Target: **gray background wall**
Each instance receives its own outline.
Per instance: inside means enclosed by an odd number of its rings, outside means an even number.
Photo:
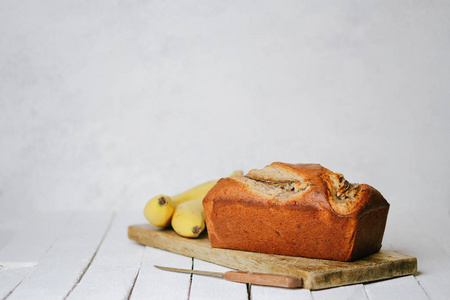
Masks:
[[[173,194],[209,179],[228,175],[232,170],[260,168],[274,161],[320,163],[331,170],[343,173],[349,181],[371,184],[383,193],[394,209],[450,209],[448,187],[449,150],[450,6],[448,1],[195,1],[7,1],[0,1],[0,226],[12,226],[33,211],[90,209],[142,209],[149,198],[158,192]]]

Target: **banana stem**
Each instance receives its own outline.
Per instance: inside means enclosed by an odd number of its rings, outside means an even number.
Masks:
[[[158,203],[161,207],[165,206],[169,203],[167,199],[163,196],[158,199]]]
[[[202,231],[202,228],[201,227],[196,225],[196,227],[195,225],[192,229],[192,233],[196,236],[199,236]]]

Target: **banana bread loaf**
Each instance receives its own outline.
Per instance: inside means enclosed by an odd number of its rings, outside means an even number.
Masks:
[[[389,204],[377,190],[367,184],[351,184],[340,174],[334,173],[318,164],[290,164],[275,162],[260,170],[252,170],[246,175],[240,175],[221,179],[210,191],[203,200],[207,230],[212,247],[294,256],[349,261],[367,256],[380,250],[389,208]]]

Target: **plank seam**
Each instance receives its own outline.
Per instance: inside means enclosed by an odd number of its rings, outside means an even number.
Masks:
[[[28,276],[29,275],[25,276],[12,290],[2,299],[4,300],[8,298],[16,289]]]
[[[411,274],[416,281],[418,285],[423,292],[429,300],[430,299],[431,299],[424,288],[420,283],[420,282],[416,276],[415,275],[415,274]],[[389,244],[391,248],[394,252],[397,252],[396,247],[393,246],[392,243],[389,243]],[[418,269],[417,271],[416,269],[416,274],[417,274]]]
[[[53,241],[52,243],[39,258],[39,261],[35,263],[37,265],[42,259],[44,257],[47,255],[61,237],[64,231],[61,231],[56,237]],[[3,299],[4,300],[8,298],[23,282],[25,279],[29,277],[32,272],[33,272],[35,268],[33,268],[33,270],[24,277]],[[74,213],[71,213],[67,219],[64,227],[66,228],[70,222],[74,215]]]
[[[428,299],[431,299],[428,294],[427,294],[425,290],[421,285],[419,281],[414,274],[411,274],[418,284],[418,285]],[[396,247],[393,246],[392,243],[389,243],[389,245],[392,251],[398,253]],[[368,295],[365,286],[366,286],[364,283],[364,292],[366,295],[367,299],[371,299],[370,298]],[[389,278],[388,280],[390,280]]]
[[[432,299],[431,298],[426,291],[422,286],[420,283],[420,282],[417,277],[413,275],[414,278],[417,282],[419,286],[422,290],[428,299]]]
[[[129,300],[131,297],[135,286],[138,278],[140,274],[140,271],[142,267],[142,264],[145,253],[145,248],[144,246],[144,251],[142,251],[142,254],[139,267],[137,271],[136,275],[131,288],[127,299]]]
[[[115,219],[116,213],[114,212],[111,217],[108,225],[105,232],[102,237],[98,245],[90,259],[88,263],[81,274],[78,278],[74,285],[69,291],[63,299],[67,299],[72,292],[77,286],[81,281],[84,276],[90,267],[97,254],[99,250],[110,230],[112,226],[113,220]]]
[[[190,276],[189,282],[188,295],[187,300],[190,300],[191,289],[193,280],[193,273],[191,273]],[[194,259],[192,256],[191,269],[192,270],[194,270]]]
[[[53,242],[45,252],[39,259],[39,261],[49,253],[54,246],[61,238],[64,232],[65,231],[61,231],[61,233],[57,236]],[[74,217],[74,213],[71,213],[69,217],[66,221],[65,226],[65,228],[67,228]]]
[[[364,283],[363,285],[363,291],[366,298],[366,299],[370,299],[369,295],[368,294],[366,289],[366,285]]]

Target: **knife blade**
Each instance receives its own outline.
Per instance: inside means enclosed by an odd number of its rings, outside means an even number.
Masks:
[[[282,275],[265,273],[258,273],[239,271],[228,271],[224,273],[207,271],[184,269],[176,268],[154,265],[154,267],[162,270],[175,272],[192,274],[222,278],[226,280],[235,282],[244,283],[250,283],[256,285],[270,286],[275,287],[294,288],[298,288],[302,287],[302,279],[298,277],[286,275]]]

